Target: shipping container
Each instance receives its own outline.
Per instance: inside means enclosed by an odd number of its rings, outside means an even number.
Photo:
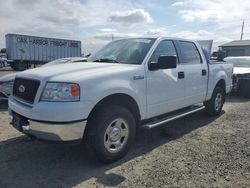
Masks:
[[[15,34],[8,34],[5,36],[6,40],[6,52],[8,61],[13,69],[18,70],[22,70],[26,68],[30,64],[43,64],[48,62],[59,58],[70,57],[81,57],[81,41],[52,38],[32,36]]]

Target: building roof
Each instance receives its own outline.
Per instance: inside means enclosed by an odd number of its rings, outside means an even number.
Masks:
[[[218,47],[224,47],[239,46],[250,46],[250,40],[235,40],[221,45]]]

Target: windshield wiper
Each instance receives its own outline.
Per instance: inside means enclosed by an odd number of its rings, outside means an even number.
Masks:
[[[113,59],[105,58],[100,58],[102,59],[97,59],[92,62],[108,62],[115,63],[119,63],[119,62]]]

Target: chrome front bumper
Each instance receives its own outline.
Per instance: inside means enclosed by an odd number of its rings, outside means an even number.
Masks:
[[[8,110],[9,114],[9,119],[11,123],[16,129],[25,134],[34,136],[38,139],[52,141],[73,141],[82,139],[85,129],[87,122],[86,120],[76,121],[78,122],[62,123],[57,123],[43,122],[31,120],[29,120],[19,115],[14,115],[10,109]],[[16,119],[21,118],[18,120]]]

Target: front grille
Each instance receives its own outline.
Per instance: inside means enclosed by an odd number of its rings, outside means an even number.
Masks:
[[[40,84],[40,81],[36,80],[32,80],[24,78],[16,78],[14,82],[13,91],[13,96],[17,97],[17,98],[22,100],[31,104],[33,104],[36,94]]]

